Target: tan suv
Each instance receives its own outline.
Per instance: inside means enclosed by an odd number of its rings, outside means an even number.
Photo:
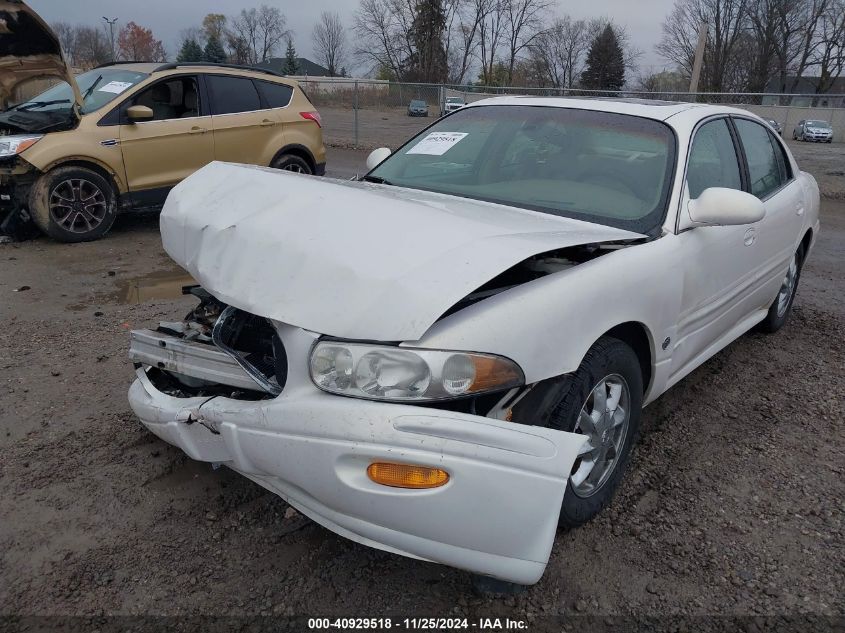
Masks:
[[[322,175],[325,170],[325,154],[319,115],[297,83],[267,70],[226,65],[158,63],[118,63],[95,68],[74,78],[68,70],[53,32],[26,5],[0,1],[0,14],[10,33],[0,31],[0,50],[14,50],[16,58],[0,57],[0,98],[8,99],[17,83],[36,77],[59,76],[65,81],[0,113],[0,213],[27,209],[40,230],[59,241],[74,242],[96,239],[108,232],[118,211],[157,208],[174,185],[204,165],[214,160],[263,165],[302,173]]]

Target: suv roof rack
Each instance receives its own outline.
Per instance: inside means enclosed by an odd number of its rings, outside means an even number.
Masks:
[[[92,68],[97,69],[110,66],[117,65],[131,64],[146,63],[150,63],[136,60],[112,60],[114,61],[104,62]]]
[[[160,66],[154,70],[159,71],[171,70],[183,67],[207,67],[231,69],[243,70],[267,74],[279,77],[285,77],[285,75],[267,68],[252,66],[223,63],[199,62],[177,62],[173,63],[167,63]]]

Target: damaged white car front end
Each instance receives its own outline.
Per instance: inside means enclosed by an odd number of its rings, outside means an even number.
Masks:
[[[641,237],[626,231],[479,202],[455,204],[442,196],[410,191],[383,191],[373,198],[371,185],[311,181],[264,169],[213,163],[177,187],[168,199],[161,221],[165,248],[203,287],[194,291],[203,301],[182,323],[163,323],[159,329],[132,332],[130,356],[139,369],[129,395],[132,408],[148,429],[197,460],[223,463],[272,490],[309,517],[340,534],[367,545],[523,584],[535,583],[545,571],[557,525],[557,514],[572,467],[585,440],[583,435],[518,423],[520,402],[527,404],[522,368],[491,350],[451,353],[413,343],[456,304],[481,300],[495,291],[472,293],[498,275],[538,253]],[[375,482],[372,464],[422,467],[404,474],[415,488]],[[300,213],[296,210],[330,198],[367,211],[354,214]],[[367,386],[352,370],[365,355],[390,367],[374,369]],[[349,249],[361,252],[354,270],[348,265]],[[551,272],[566,266],[557,260],[546,264]],[[367,346],[349,340],[387,342]],[[414,356],[408,366],[396,354]],[[444,480],[425,483],[440,471]],[[456,403],[455,396],[475,396]],[[534,278],[546,273],[526,270]]]

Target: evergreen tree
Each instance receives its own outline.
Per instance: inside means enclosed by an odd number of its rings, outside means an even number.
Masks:
[[[219,39],[215,36],[210,36],[203,52],[203,61],[213,63],[222,63],[226,61],[226,53]]]
[[[589,49],[586,67],[581,76],[582,87],[586,89],[605,90],[620,90],[625,82],[625,69],[624,54],[613,28],[609,23],[603,31],[594,38]]]
[[[283,74],[288,75],[298,75],[300,70],[297,55],[291,38],[288,38],[288,42],[286,51],[285,62],[282,69]]]
[[[414,16],[410,32],[410,36],[414,51],[406,62],[407,71],[406,75],[408,79],[430,83],[441,83],[445,81],[447,76],[447,62],[444,44],[444,35],[446,28],[446,17],[442,0],[417,0],[414,11]]]
[[[189,38],[184,40],[177,56],[177,62],[200,62],[204,61],[203,55],[203,51],[198,42],[194,38]]]

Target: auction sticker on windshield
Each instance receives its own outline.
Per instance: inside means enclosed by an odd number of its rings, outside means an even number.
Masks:
[[[131,82],[111,81],[98,89],[98,91],[103,92],[108,92],[117,94],[121,93],[133,85]]]
[[[407,151],[406,154],[442,155],[468,135],[468,133],[454,132],[432,132]]]

